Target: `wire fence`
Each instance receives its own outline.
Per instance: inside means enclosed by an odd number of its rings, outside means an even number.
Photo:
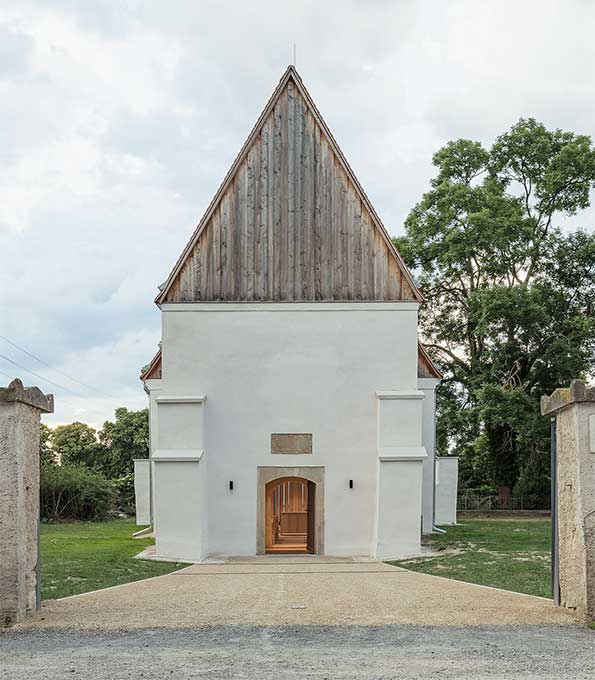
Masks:
[[[550,511],[551,505],[551,500],[550,495],[497,495],[470,493],[463,493],[458,496],[457,507],[458,511],[487,512],[516,512],[539,511]]]

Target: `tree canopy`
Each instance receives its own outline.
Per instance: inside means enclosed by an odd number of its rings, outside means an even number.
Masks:
[[[69,424],[57,426],[51,434],[51,444],[53,452],[62,465],[82,465],[91,468],[101,465],[102,453],[95,428],[81,422],[74,422]]]
[[[103,429],[99,433],[99,439],[105,449],[105,454],[103,467],[105,474],[109,477],[117,477],[132,472],[134,468],[133,462],[135,458],[148,458],[149,444],[149,434],[148,409],[132,411],[124,407],[115,409],[115,421],[105,421]]]
[[[53,429],[42,425],[40,447],[40,454],[43,465],[49,465],[58,461],[63,465],[83,466],[91,470],[100,472],[109,478],[116,478],[133,472],[133,458],[148,458],[149,446],[148,409],[132,411],[122,407],[116,409],[114,421],[106,421],[102,429],[98,431],[86,424],[78,422],[59,426]]]
[[[594,366],[595,324],[593,303],[595,292],[595,238],[583,231],[561,231],[561,217],[576,215],[589,205],[589,193],[595,182],[595,152],[589,137],[559,130],[551,131],[534,119],[521,119],[487,149],[478,142],[460,140],[449,143],[432,158],[437,171],[429,190],[406,218],[406,236],[394,240],[408,263],[415,270],[428,301],[421,310],[421,332],[432,355],[446,373],[439,391],[438,448],[440,453],[457,452],[461,456],[463,483],[469,486],[512,487],[528,493],[544,493],[549,483],[549,424],[539,414],[539,397],[589,372]]]

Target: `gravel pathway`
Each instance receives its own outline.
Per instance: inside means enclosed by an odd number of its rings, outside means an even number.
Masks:
[[[96,680],[135,678],[222,678],[366,678],[494,678],[574,679],[595,677],[595,632],[576,626],[571,613],[546,600],[412,572],[371,560],[325,559],[236,560],[191,566],[178,572],[101,591],[44,603],[43,609],[20,626],[0,634],[0,680],[54,680],[79,676]]]
[[[0,679],[5,680],[54,680],[77,677],[97,680],[139,678],[146,680],[168,678],[251,679],[362,678],[367,680],[395,678],[406,679],[437,677],[443,678],[505,680],[509,679],[570,680],[595,678],[595,632],[574,626],[539,626],[441,627],[388,625],[384,626],[296,626],[290,627],[220,626],[201,629],[139,629],[125,633],[78,632],[65,630],[18,630],[0,634]]]
[[[44,603],[42,610],[29,618],[24,626],[30,628],[66,628],[107,630],[144,628],[200,628],[216,626],[343,625],[387,625],[391,624],[469,626],[500,624],[573,624],[573,617],[570,611],[555,607],[547,600],[408,571],[379,562],[286,559],[274,561],[230,561],[223,564],[207,564],[193,565],[178,572],[101,591]]]

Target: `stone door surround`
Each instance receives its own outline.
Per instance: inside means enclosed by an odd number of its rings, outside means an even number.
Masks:
[[[316,484],[315,511],[316,554],[323,555],[324,551],[325,518],[324,513],[324,466],[258,466],[257,471],[257,525],[256,554],[265,555],[265,527],[266,519],[265,496],[265,487],[268,482],[285,477],[299,477],[310,481]]]

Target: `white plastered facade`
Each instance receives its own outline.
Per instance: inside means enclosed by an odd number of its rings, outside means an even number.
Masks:
[[[422,525],[423,533],[431,533],[434,529],[435,523],[435,443],[436,421],[435,417],[436,409],[436,398],[435,391],[440,381],[435,378],[418,378],[418,389],[423,393],[422,418],[422,443],[428,456],[423,462],[422,501]]]
[[[446,457],[439,457],[436,459],[435,506],[435,523],[438,525],[455,525],[457,521],[458,476],[458,457],[452,456]]]
[[[134,460],[134,478],[135,500],[135,510],[136,524],[139,526],[151,525],[150,494],[150,462],[148,458]]]
[[[364,555],[386,559],[419,553],[422,518],[430,531],[433,524],[433,416],[435,379],[418,379],[417,302],[362,303],[190,303],[162,305],[162,378],[144,381],[150,396],[152,510],[158,556],[197,561],[209,556],[257,554],[258,468],[285,467],[324,469],[324,516],[321,522],[325,555]],[[272,433],[311,433],[312,454],[271,454]]]

